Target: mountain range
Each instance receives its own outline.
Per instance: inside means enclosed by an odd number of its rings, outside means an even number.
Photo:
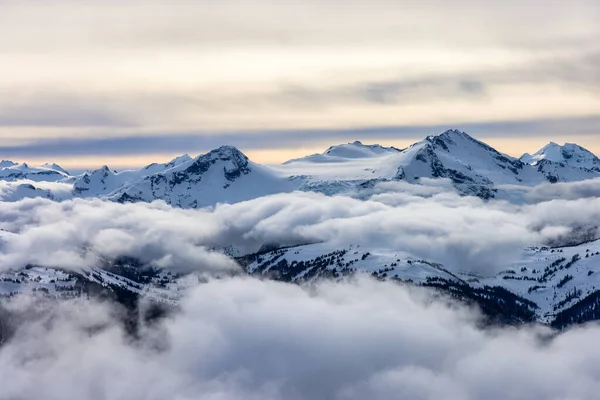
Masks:
[[[529,188],[537,185],[579,181],[600,177],[600,159],[579,145],[550,143],[535,153],[515,158],[499,152],[490,146],[458,130],[448,130],[438,135],[430,136],[404,149],[364,144],[358,141],[329,147],[325,152],[287,161],[280,165],[259,165],[233,146],[223,146],[196,157],[183,155],[165,163],[154,163],[137,170],[116,171],[106,166],[74,176],[54,163],[36,167],[5,160],[0,163],[0,180],[6,185],[1,192],[3,201],[15,201],[27,197],[44,197],[58,201],[73,198],[99,198],[120,203],[162,200],[175,207],[196,208],[222,203],[235,203],[268,195],[296,191],[316,191],[327,195],[368,193],[377,183],[398,182],[430,184],[432,180],[443,179],[460,193],[488,199],[505,196],[506,187]],[[226,254],[238,263],[240,273],[294,283],[312,282],[318,279],[338,279],[358,273],[367,274],[378,280],[389,280],[432,288],[444,294],[478,306],[491,319],[506,323],[540,322],[560,327],[600,318],[600,276],[597,272],[600,255],[597,225],[587,220],[587,225],[579,226],[561,243],[532,244],[515,259],[507,260],[504,270],[490,274],[479,273],[436,260],[419,257],[402,248],[384,248],[381,243],[343,243],[327,241],[289,246],[265,242],[257,252],[249,253],[232,247],[212,249]],[[108,291],[126,304],[141,294],[161,304],[178,304],[180,290],[190,285],[189,275],[172,274],[154,265],[142,265],[142,261],[117,255],[114,261],[107,261],[104,267],[84,267],[77,272],[57,267],[47,268],[33,265],[0,273],[0,297],[31,291],[58,298],[68,298]],[[18,229],[13,232],[0,230],[0,242],[10,242],[21,233]],[[203,279],[192,276],[192,281]]]
[[[600,177],[600,159],[584,148],[574,144],[559,145],[552,142],[532,155],[526,154],[519,158],[509,156],[459,130],[448,130],[438,135],[430,136],[404,149],[364,144],[358,141],[329,147],[325,152],[287,161],[280,165],[261,165],[253,162],[234,146],[223,146],[193,158],[186,154],[165,163],[154,163],[137,170],[114,171],[107,166],[78,175],[71,175],[57,164],[46,164],[38,168],[5,160],[0,163],[0,180],[20,183],[5,191],[3,200],[17,200],[24,197],[46,197],[57,200],[74,197],[97,197],[120,202],[129,202],[162,200],[174,206],[186,208],[203,207],[225,202],[233,203],[272,194],[298,190],[320,192],[328,195],[350,193],[357,193],[380,182],[401,181],[418,184],[424,179],[444,178],[449,180],[459,193],[478,196],[485,199],[501,196],[502,187],[508,185],[529,187],[543,183],[571,182]],[[55,182],[62,185],[58,191],[38,182]]]

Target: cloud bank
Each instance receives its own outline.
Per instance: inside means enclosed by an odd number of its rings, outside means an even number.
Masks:
[[[530,327],[483,330],[478,328],[476,311],[429,298],[424,292],[395,284],[359,280],[353,283],[319,285],[309,288],[269,281],[234,278],[208,282],[195,288],[183,302],[179,312],[156,325],[143,327],[139,340],[134,341],[122,332],[107,304],[85,303],[61,303],[51,310],[22,324],[14,336],[0,350],[0,374],[3,378],[1,399],[166,399],[337,399],[449,399],[454,400],[499,399],[595,399],[599,389],[600,369],[597,362],[600,352],[595,344],[600,327],[593,325],[573,329],[553,338],[548,328]]]
[[[75,199],[56,202],[39,198],[0,203],[0,226],[1,232],[0,270],[21,268],[28,264],[75,269],[98,265],[121,256],[135,257],[145,263],[167,268],[208,272],[236,270],[235,263],[219,251],[227,248],[240,255],[256,252],[266,243],[287,246],[326,241],[333,247],[343,248],[353,244],[404,251],[416,257],[440,263],[455,271],[465,271],[482,275],[494,274],[507,266],[526,246],[560,242],[568,239],[572,232],[585,228],[586,235],[597,237],[600,218],[600,198],[589,196],[597,191],[598,179],[579,183],[538,187],[525,195],[540,200],[546,197],[546,190],[561,190],[568,194],[557,200],[517,204],[500,201],[484,201],[475,197],[459,196],[445,180],[431,180],[422,185],[413,185],[403,182],[390,182],[375,186],[367,200],[343,196],[330,197],[316,193],[300,192],[274,195],[232,205],[220,204],[212,208],[189,210],[173,208],[163,202],[122,204],[93,199]]]

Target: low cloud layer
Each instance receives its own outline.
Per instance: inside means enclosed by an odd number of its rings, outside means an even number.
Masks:
[[[75,269],[97,265],[120,256],[137,257],[143,262],[167,268],[212,272],[236,269],[234,262],[219,252],[227,247],[239,255],[258,251],[264,244],[295,245],[318,242],[330,242],[332,247],[344,248],[354,244],[405,251],[417,257],[441,263],[454,270],[486,275],[493,274],[505,268],[527,246],[561,242],[575,230],[585,229],[587,235],[596,236],[600,214],[600,198],[587,196],[589,190],[580,188],[595,187],[598,181],[552,186],[573,194],[556,200],[519,205],[501,201],[484,201],[475,197],[459,196],[445,180],[434,180],[421,185],[412,185],[404,182],[386,183],[375,187],[367,201],[343,196],[330,197],[315,193],[299,192],[269,196],[232,205],[222,204],[210,209],[184,210],[171,207],[162,202],[122,204],[93,199],[75,199],[58,202],[37,198],[12,203],[0,202],[0,222],[1,234],[0,270],[23,267],[28,264]],[[544,193],[547,187],[539,187],[527,194]]]
[[[3,378],[2,399],[165,399],[312,399],[447,399],[454,400],[503,399],[595,399],[600,388],[599,349],[595,346],[600,327],[594,325],[573,329],[553,338],[548,328],[532,327],[480,330],[475,311],[429,298],[424,292],[394,284],[362,280],[352,283],[318,285],[310,289],[269,281],[236,278],[209,282],[199,286],[184,300],[178,313],[155,326],[142,328],[141,338],[134,342],[120,330],[108,306],[91,303],[62,303],[49,312],[22,325],[10,341],[0,348],[0,374]]]
[[[600,178],[587,180],[576,182],[566,183],[546,184],[537,186],[527,193],[526,198],[531,201],[536,202],[550,201],[554,199],[568,200],[572,200],[584,198],[600,198]]]

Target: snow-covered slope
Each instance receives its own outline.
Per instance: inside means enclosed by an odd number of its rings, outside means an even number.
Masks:
[[[351,143],[338,145],[329,147],[324,153],[310,155],[302,158],[294,159],[285,162],[284,164],[303,162],[322,163],[332,163],[349,161],[355,159],[364,159],[389,155],[399,152],[400,150],[394,147],[384,147],[378,144],[370,145],[366,145],[358,141]]]
[[[57,164],[55,163],[46,163],[41,166],[43,168],[52,170],[60,172],[66,175],[70,175],[69,172]]]
[[[551,322],[563,311],[572,306],[580,300],[600,290],[600,240],[570,247],[553,248],[545,247],[532,247],[525,249],[517,260],[507,260],[506,269],[492,276],[481,275],[450,268],[431,260],[424,260],[398,249],[375,248],[363,245],[351,244],[342,247],[326,243],[320,243],[280,249],[243,257],[240,261],[249,273],[289,282],[307,282],[325,278],[339,279],[350,274],[367,274],[382,280],[390,279],[439,288],[454,285],[471,290],[483,289],[487,287],[501,287],[531,303],[530,310],[535,313],[534,321]]]
[[[567,143],[562,146],[552,142],[532,155],[526,153],[520,158],[523,162],[536,168],[540,173],[544,175],[549,182],[571,182],[586,179],[591,179],[600,176],[600,159],[586,149],[575,144]]]
[[[104,166],[101,168],[90,172],[86,172],[74,182],[74,192],[77,196],[84,197],[96,197],[110,193],[118,189],[126,183],[135,175],[136,171],[127,171],[117,172],[108,168],[108,166]]]
[[[151,201],[159,199],[178,207],[191,208],[213,205],[222,202],[232,203],[251,199],[271,194],[291,191],[299,187],[302,179],[290,179],[281,175],[269,168],[252,162],[236,148],[231,146],[223,146],[206,154],[184,162],[162,172],[149,175],[140,180],[133,181],[116,191],[110,198],[119,202],[135,201]]]
[[[484,309],[492,304],[494,313],[504,313],[513,322],[537,322],[551,323],[559,327],[572,323],[584,322],[598,317],[595,311],[600,303],[600,239],[572,246],[554,248],[539,246],[526,248],[515,258],[507,259],[500,272],[480,274],[475,270],[464,271],[458,266],[449,266],[434,260],[420,258],[400,248],[388,248],[360,243],[342,243],[324,242],[269,250],[236,258],[242,267],[249,274],[266,278],[298,283],[312,282],[322,279],[341,279],[357,274],[368,275],[376,279],[408,283],[446,292],[453,296],[478,304]],[[117,288],[136,294],[143,294],[154,300],[174,304],[181,295],[180,291],[194,282],[198,282],[198,276],[174,274],[155,268],[142,268],[141,263],[131,262],[108,263],[101,268],[85,268],[77,274],[58,269],[30,266],[24,269],[0,273],[0,297],[26,292],[53,297],[76,297],[85,294],[86,281],[110,288]],[[19,234],[1,231],[2,236]]]
[[[73,186],[75,195],[83,197],[98,197],[107,195],[133,182],[136,182],[150,175],[164,172],[173,169],[182,165],[189,164],[192,160],[190,156],[186,154],[174,159],[166,163],[152,163],[138,170],[126,170],[118,172],[110,169],[106,166],[90,172],[86,172],[75,180]]]
[[[600,177],[600,160],[590,152],[576,145],[568,144],[561,146],[552,143],[532,156],[524,155],[520,160],[501,153],[459,130],[449,130],[437,135],[428,137],[403,150],[358,142],[333,146],[323,153],[289,161],[280,165],[264,166],[254,163],[234,147],[224,146],[194,158],[186,154],[165,163],[154,163],[138,170],[115,171],[105,167],[74,177],[55,164],[47,164],[43,167],[33,168],[27,165],[4,161],[0,163],[0,180],[20,182],[29,185],[13,192],[5,198],[18,199],[20,192],[25,197],[36,195],[53,198],[51,189],[38,187],[34,183],[47,181],[73,184],[73,196],[107,198],[118,201],[150,201],[161,199],[173,205],[185,208],[237,202],[271,194],[297,190],[321,192],[329,195],[350,193],[359,195],[379,182],[403,180],[417,185],[424,179],[448,178],[459,192],[484,198],[500,197],[509,199],[517,192],[516,185],[525,189],[542,183],[571,182]],[[57,200],[66,197],[54,195]],[[512,191],[502,191],[510,186]]]
[[[390,174],[392,169],[396,171],[393,179],[406,180],[417,184],[421,178],[449,178],[458,189],[465,193],[488,197],[493,196],[494,185],[504,184],[533,185],[543,182],[544,178],[532,168],[526,168],[525,164],[518,160],[497,151],[488,145],[475,139],[463,132],[456,130],[450,130],[436,136],[429,136],[424,140],[417,143],[390,159],[386,175]]]
[[[38,182],[42,181],[55,182],[63,180],[69,177],[68,173],[59,166],[55,164],[51,166],[47,164],[40,167],[32,167],[25,163],[21,164],[6,160],[0,161],[0,180],[8,181],[27,180]]]
[[[568,166],[600,171],[600,159],[588,150],[575,144],[567,143],[561,146],[554,142],[551,142],[532,155],[526,153],[520,159],[527,164],[536,165],[543,160],[564,164]]]
[[[412,183],[419,183],[421,178],[449,178],[461,193],[476,195],[485,198],[495,197],[498,186],[506,185],[531,186],[546,182],[568,182],[600,177],[600,170],[579,168],[579,161],[571,164],[544,160],[532,165],[497,151],[490,146],[458,130],[449,130],[438,135],[429,137],[401,151],[393,151],[379,152],[377,156],[351,159],[321,155],[316,159],[312,156],[302,159],[294,160],[278,167],[280,171],[308,177],[304,188],[329,193],[336,193],[359,189],[370,182],[389,180],[405,180]],[[574,160],[580,158],[570,151],[567,156]],[[320,160],[325,157],[328,161],[325,166]]]

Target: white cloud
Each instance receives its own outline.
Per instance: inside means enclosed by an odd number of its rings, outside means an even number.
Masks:
[[[343,399],[388,398],[473,400],[480,399],[595,399],[599,389],[596,339],[599,327],[595,325],[573,329],[552,338],[548,329],[537,327],[506,328],[483,330],[478,327],[475,313],[462,307],[432,300],[422,291],[393,284],[360,280],[354,283],[318,285],[309,289],[287,284],[251,279],[225,279],[198,286],[182,304],[180,311],[157,326],[142,328],[140,340],[134,342],[123,334],[106,305],[61,303],[56,309],[22,324],[11,340],[0,349],[0,374],[3,378],[2,399],[77,399],[81,398],[124,399]]]
[[[554,199],[558,199],[571,200],[585,198],[596,198],[600,197],[600,178],[567,183],[561,182],[554,184],[547,184],[536,186],[525,195],[526,199],[532,202],[537,202],[550,201]]]
[[[0,137],[7,141],[22,138],[125,136],[174,132],[272,130],[291,128],[337,128],[382,125],[422,125],[524,120],[595,115],[600,107],[596,94],[598,65],[596,45],[600,32],[597,22],[599,8],[596,1],[556,2],[529,1],[526,5],[501,2],[448,4],[440,1],[402,3],[383,1],[356,4],[332,0],[316,2],[235,1],[219,2],[115,2],[84,0],[71,5],[61,2],[1,2],[0,7],[0,100]]]
[[[233,246],[241,254],[255,252],[264,244],[295,245],[316,242],[329,242],[332,247],[347,247],[350,243],[404,251],[417,257],[441,263],[453,270],[474,272],[483,275],[492,274],[504,268],[527,246],[568,241],[572,232],[593,237],[600,217],[600,199],[596,197],[518,205],[502,201],[484,201],[475,197],[459,196],[443,182],[432,182],[424,187],[402,183],[375,186],[371,200],[361,200],[343,196],[330,197],[315,193],[298,192],[264,197],[232,205],[222,204],[213,208],[190,210],[172,208],[162,202],[121,204],[94,199],[89,200],[75,199],[59,203],[37,198],[11,203],[0,203],[0,228],[4,229],[0,259],[0,269],[16,268],[31,264],[78,269],[125,255],[139,258],[144,262],[171,268],[206,271],[235,269],[233,261],[209,249]]]

